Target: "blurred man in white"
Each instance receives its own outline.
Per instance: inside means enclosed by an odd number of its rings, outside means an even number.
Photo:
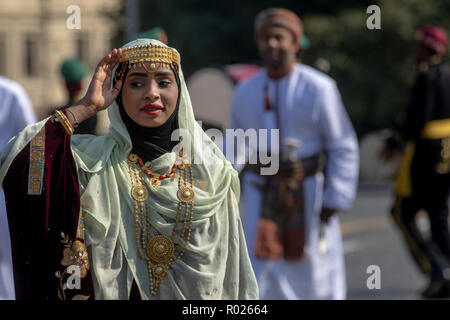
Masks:
[[[357,183],[359,160],[357,140],[351,123],[342,102],[335,82],[326,75],[310,67],[296,63],[296,55],[300,48],[302,25],[297,15],[289,10],[276,8],[265,10],[258,15],[255,22],[255,35],[260,53],[266,66],[251,79],[238,86],[234,95],[229,127],[237,130],[280,128],[280,171],[275,175],[261,175],[262,164],[246,165],[243,180],[243,191],[245,202],[244,228],[249,252],[258,281],[261,299],[346,299],[345,270],[341,236],[337,212],[349,209],[354,199]],[[238,145],[238,158],[250,148],[245,142]],[[326,156],[325,169],[322,165],[322,153]],[[241,170],[242,166],[236,165],[237,170]]]
[[[20,84],[6,78],[0,76],[0,151],[7,144],[10,139],[21,131],[28,125],[36,122],[36,117],[30,101],[26,93]],[[9,232],[3,191],[0,187],[0,300],[11,300],[15,299],[13,275],[12,262]]]

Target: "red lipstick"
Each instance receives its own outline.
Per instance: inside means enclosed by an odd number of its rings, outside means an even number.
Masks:
[[[141,112],[142,111],[148,115],[154,116],[159,114],[163,109],[163,107],[159,105],[155,104],[147,104],[141,108]]]

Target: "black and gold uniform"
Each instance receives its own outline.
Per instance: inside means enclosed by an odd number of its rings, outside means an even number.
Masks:
[[[446,63],[442,63],[440,55],[434,55],[426,63],[422,62],[419,66],[420,70],[413,87],[410,101],[407,108],[404,120],[398,128],[398,140],[406,142],[402,162],[397,177],[395,189],[396,200],[392,210],[392,216],[402,232],[408,245],[409,250],[422,271],[431,277],[430,286],[421,294],[427,298],[446,296],[450,294],[450,242],[448,220],[448,199],[450,191],[450,66]],[[416,214],[423,209],[428,215],[430,223],[431,239],[426,238],[420,231],[416,223]]]

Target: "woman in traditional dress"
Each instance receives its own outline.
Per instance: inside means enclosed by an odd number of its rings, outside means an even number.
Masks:
[[[23,130],[1,152],[0,182],[5,192],[11,236],[16,294],[17,298],[63,299],[258,299],[258,289],[247,251],[238,210],[239,182],[236,171],[195,121],[191,104],[181,68],[179,52],[156,40],[138,39],[110,52],[98,65],[86,95],[75,105]],[[72,135],[74,126],[107,107],[111,123],[110,132],[104,136]]]

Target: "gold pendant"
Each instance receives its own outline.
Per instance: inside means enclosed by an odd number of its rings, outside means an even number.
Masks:
[[[152,268],[152,270],[154,275],[159,278],[164,278],[165,274],[166,273],[164,269],[164,265],[158,264]]]
[[[159,263],[168,262],[172,256],[174,252],[174,245],[172,241],[167,236],[159,235],[152,238],[149,242],[147,246],[147,254],[149,258]]]
[[[128,160],[133,163],[136,163],[138,159],[138,156],[135,154],[130,153],[128,157]]]
[[[152,165],[153,164],[149,161],[147,161],[146,163],[145,161],[144,168],[145,169],[151,169]]]
[[[178,166],[179,169],[182,170],[186,169],[186,166],[187,168],[190,164],[190,161],[188,157],[186,156],[182,156],[184,157],[180,157],[177,162],[179,163]]]
[[[184,186],[179,190],[177,194],[178,198],[181,202],[191,202],[194,200],[195,194],[192,188],[188,187],[189,186]]]
[[[137,186],[134,186],[131,191],[131,194],[133,198],[137,201],[142,202],[148,199],[148,192],[146,188],[144,186],[140,185]]]
[[[151,178],[151,183],[154,188],[155,186],[155,188],[160,186],[161,185],[161,181],[157,178],[153,178],[152,180]]]

